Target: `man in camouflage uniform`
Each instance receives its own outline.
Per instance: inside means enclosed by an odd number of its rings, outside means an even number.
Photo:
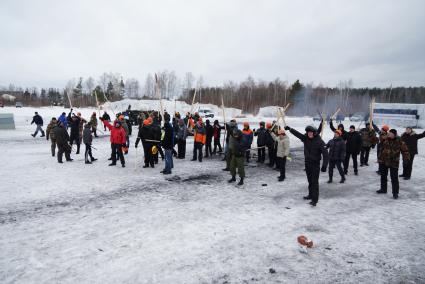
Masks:
[[[360,165],[361,167],[366,166],[368,166],[369,154],[371,148],[374,148],[377,142],[376,133],[374,129],[370,126],[370,123],[366,123],[366,124],[365,128],[362,128],[359,132],[360,135],[362,140],[362,144],[360,154]]]
[[[232,145],[229,149],[230,161],[230,171],[232,178],[227,182],[231,183],[236,181],[236,170],[237,168],[240,179],[238,185],[243,185],[243,183],[245,176],[244,163],[246,150],[248,149],[247,146],[242,143],[242,131],[235,128],[231,134],[232,138]]]
[[[387,134],[385,138],[382,139],[381,143],[381,147],[379,157],[380,168],[381,174],[381,189],[377,191],[378,194],[382,194],[387,193],[387,180],[388,172],[390,172],[392,187],[393,198],[396,199],[398,198],[399,190],[398,169],[399,167],[400,153],[402,154],[404,160],[409,160],[410,156],[409,151],[407,145],[403,142],[399,136],[397,136],[397,132],[395,129],[391,129]]]
[[[98,124],[96,115],[96,111],[95,113],[94,111],[90,119],[90,124],[92,128],[92,131],[95,137],[98,137],[97,132],[97,128]]]
[[[50,138],[51,142],[51,149],[52,157],[55,157],[56,143],[56,139],[54,133],[54,128],[57,127],[57,119],[54,117],[53,117],[47,127],[46,132],[46,139],[49,140]]]

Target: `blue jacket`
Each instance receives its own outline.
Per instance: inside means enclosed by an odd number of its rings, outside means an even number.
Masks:
[[[68,123],[67,116],[63,114],[59,117],[58,116],[58,121],[59,121],[64,125],[65,129],[68,127]]]

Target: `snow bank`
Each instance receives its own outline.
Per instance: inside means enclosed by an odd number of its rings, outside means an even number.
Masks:
[[[129,105],[131,105],[131,109],[136,110],[160,110],[160,104],[159,100],[143,100],[125,99],[120,101],[110,103],[108,102],[102,105],[102,108],[106,110],[114,110],[114,112],[118,112],[123,111],[127,109]],[[188,103],[182,101],[166,100],[165,99],[161,101],[165,112],[165,110],[172,114],[176,111],[184,114],[191,111],[192,109],[191,105],[187,104]],[[215,116],[216,117],[221,118],[223,117],[222,108],[218,106],[210,104],[202,104],[196,103],[193,107],[193,112],[197,111],[199,108],[206,107],[212,110]],[[240,109],[232,108],[225,108],[226,120],[241,115],[242,111]]]

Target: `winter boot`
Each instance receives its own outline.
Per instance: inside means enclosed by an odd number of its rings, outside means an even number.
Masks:
[[[31,134],[32,137],[35,137],[35,134]]]
[[[344,183],[345,181],[345,177],[343,176],[340,181],[340,183]]]
[[[233,177],[229,180],[227,181],[230,183],[237,181],[236,180],[235,176],[231,176]]]
[[[303,199],[306,200],[310,200],[313,199],[309,196],[304,196]]]
[[[285,180],[285,177],[279,176],[278,179],[279,182],[281,182]]]
[[[224,171],[230,171],[230,169],[226,167],[227,168],[221,169]]]
[[[89,161],[85,161],[85,164],[91,164],[93,163]]]
[[[91,160],[91,162],[97,161],[98,159],[92,157]]]
[[[241,177],[239,182],[238,185],[243,185],[244,184],[243,180],[245,179]]]
[[[315,207],[317,203],[313,201],[312,200],[309,204],[314,207]]]
[[[116,163],[112,163],[107,166],[116,166]]]
[[[328,184],[329,182],[329,184],[333,182],[332,178],[330,178],[327,182]]]
[[[385,194],[388,192],[386,191],[385,191],[381,189],[377,191],[376,192],[376,193],[381,194]]]

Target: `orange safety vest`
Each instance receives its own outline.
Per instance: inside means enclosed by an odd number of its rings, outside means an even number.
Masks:
[[[206,135],[204,134],[200,134],[202,133],[195,132],[194,140],[195,142],[199,142],[203,144],[207,143],[206,142]]]

